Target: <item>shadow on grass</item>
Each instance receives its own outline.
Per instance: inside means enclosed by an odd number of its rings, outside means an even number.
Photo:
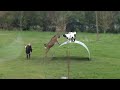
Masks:
[[[73,60],[84,61],[88,61],[92,60],[86,57],[80,57],[74,56],[70,56],[68,57],[52,57],[51,61],[52,60],[69,60],[67,59]]]

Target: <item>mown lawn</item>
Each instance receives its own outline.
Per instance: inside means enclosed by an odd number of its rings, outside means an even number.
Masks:
[[[67,63],[69,59],[70,61],[70,78],[73,79],[115,79],[115,78],[119,79],[120,77],[120,34],[100,34],[100,38],[99,41],[96,41],[96,34],[88,33],[77,33],[77,40],[79,40],[85,43],[88,47],[91,53],[91,60],[88,60],[88,54],[85,49],[81,46],[77,44],[71,44],[65,45],[61,47],[57,44],[49,51],[48,56],[46,59],[44,54],[45,50],[43,44],[48,42],[51,38],[52,36],[56,34],[57,33],[51,32],[40,32],[26,31],[22,32],[12,31],[0,31],[0,79],[51,79],[59,79],[63,76],[67,76],[68,72]],[[24,49],[25,44],[29,43],[29,41],[32,45],[33,49],[32,55],[30,60],[27,60],[25,54],[25,47]],[[66,39],[62,37],[59,40],[60,44],[67,40]],[[68,49],[69,48],[70,55],[68,59],[66,56],[66,53]],[[51,56],[55,55],[54,56],[54,57]]]

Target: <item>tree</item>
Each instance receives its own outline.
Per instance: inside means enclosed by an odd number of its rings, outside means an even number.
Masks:
[[[66,31],[66,26],[68,14],[71,12],[65,11],[57,11],[56,10],[55,15],[54,21],[56,25],[56,31],[58,32],[62,32]]]
[[[22,30],[23,23],[22,22],[23,15],[23,11],[20,11],[20,30]]]
[[[100,26],[105,34],[106,32],[106,31],[110,29],[113,22],[113,15],[112,11],[99,11],[99,16],[98,20],[99,28]]]

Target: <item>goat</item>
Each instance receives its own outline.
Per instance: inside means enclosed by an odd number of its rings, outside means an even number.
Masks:
[[[31,44],[29,44],[25,46],[26,51],[25,49],[26,53],[26,58],[29,59],[30,59],[31,51],[32,53],[32,48]]]
[[[47,44],[44,44],[46,50],[45,54],[47,57],[47,54],[51,47],[53,47],[55,43],[58,43],[60,45],[57,39],[60,38],[60,35],[56,34],[58,35],[54,35],[51,39]]]

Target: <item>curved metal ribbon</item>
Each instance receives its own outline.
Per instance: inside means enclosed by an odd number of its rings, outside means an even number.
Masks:
[[[83,46],[87,51],[89,55],[89,60],[90,58],[90,52],[88,48],[83,42],[75,40],[74,42],[67,41],[61,44],[59,47],[64,45],[67,44],[72,43],[76,43]]]

